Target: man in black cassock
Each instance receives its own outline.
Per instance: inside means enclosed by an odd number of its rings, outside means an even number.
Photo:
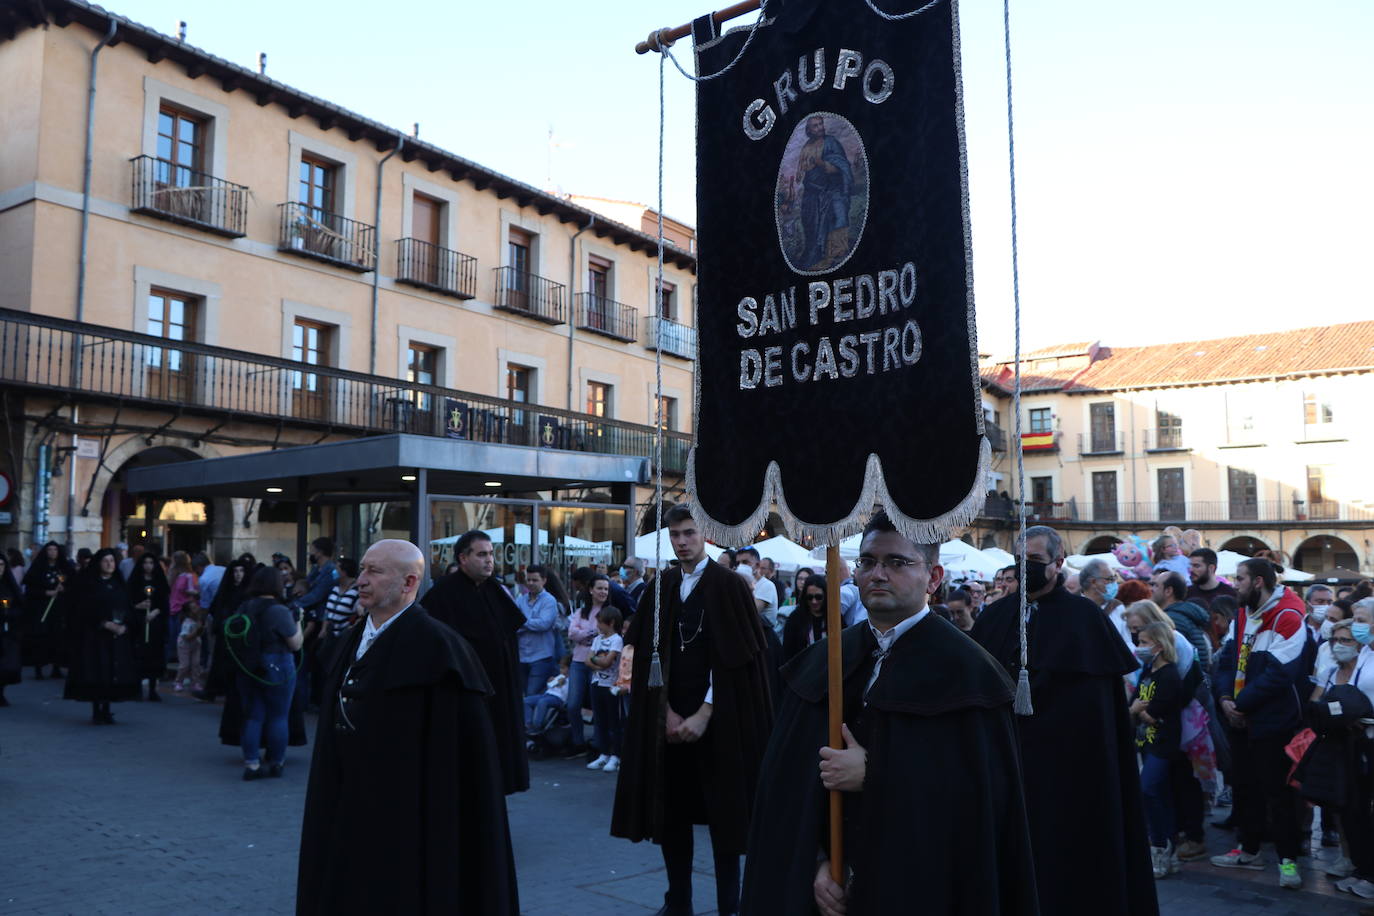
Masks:
[[[1147,839],[1133,730],[1121,677],[1139,667],[1110,622],[1091,600],[1065,591],[1061,574],[1065,555],[1061,537],[1052,527],[1028,527],[1022,548],[1026,561],[1028,668],[1034,715],[1016,717],[1041,913],[1056,916],[1144,916],[1159,913]],[[970,634],[1014,676],[1020,674],[1019,600],[1014,593],[984,608]]]
[[[807,914],[870,916],[921,911],[933,914],[1037,914],[1036,891],[1011,709],[1013,684],[995,660],[955,627],[929,610],[927,597],[938,589],[943,576],[936,545],[918,545],[899,533],[881,513],[866,526],[855,576],[869,618],[843,630],[845,750],[828,748],[828,642],[818,640],[785,666],[786,696],[766,755],[751,831],[741,911],[744,916]],[[848,879],[843,887],[830,879],[828,788],[843,792],[843,845]]]
[[[662,574],[658,648],[663,686],[648,686],[654,651],[655,589],[646,588],[625,642],[633,647],[630,715],[624,731],[622,759],[610,833],[636,842],[647,838],[661,845],[669,884],[659,916],[692,916],[693,824],[708,825],[712,843],[717,887],[717,911],[724,916],[736,914],[739,900],[739,858],[745,851],[759,768],[772,724],[772,709],[767,680],[768,661],[761,619],[744,578],[706,558],[703,538],[686,506],[675,506],[664,517],[679,566]]]
[[[463,534],[454,545],[459,569],[435,583],[419,602],[432,617],[447,624],[467,640],[480,660],[492,687],[489,706],[506,795],[529,789],[529,771],[524,724],[524,683],[519,674],[517,632],[527,620],[504,587],[494,577],[494,549],[490,537],[478,529]]]
[[[326,685],[306,798],[298,874],[297,914],[452,913],[512,916],[518,913],[517,887],[499,767],[486,701],[491,688],[478,659],[464,638],[430,618],[413,602],[425,566],[419,549],[404,540],[382,540],[366,551],[357,582],[359,604],[369,615],[345,634],[326,663]]]

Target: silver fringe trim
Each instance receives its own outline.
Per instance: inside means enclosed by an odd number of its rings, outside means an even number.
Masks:
[[[759,504],[744,521],[733,525],[713,518],[697,498],[696,475],[697,448],[693,447],[689,456],[686,485],[694,522],[705,538],[721,546],[742,546],[753,542],[775,506],[789,537],[795,541],[810,536],[818,544],[833,545],[854,534],[860,533],[876,508],[885,510],[896,529],[914,542],[923,544],[942,543],[975,521],[985,504],[988,473],[991,461],[991,447],[986,437],[980,436],[979,459],[972,486],[956,505],[941,515],[928,519],[917,519],[903,513],[890,495],[880,457],[875,453],[868,455],[863,486],[856,502],[845,517],[831,522],[811,522],[798,518],[789,507],[783,489],[778,461],[769,462]]]

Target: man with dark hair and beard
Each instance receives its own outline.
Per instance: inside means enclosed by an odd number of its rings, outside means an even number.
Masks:
[[[1231,750],[1234,815],[1238,825],[1239,847],[1211,859],[1213,866],[1262,870],[1260,847],[1267,832],[1272,837],[1279,857],[1280,886],[1297,889],[1303,885],[1297,862],[1302,850],[1297,819],[1298,799],[1288,780],[1290,765],[1285,749],[1302,722],[1302,702],[1311,686],[1305,682],[1313,667],[1316,646],[1305,623],[1306,607],[1301,597],[1278,582],[1278,569],[1268,559],[1252,558],[1241,562],[1234,577],[1240,608],[1219,654],[1213,687],[1227,730]]]
[[[505,588],[493,577],[495,557],[492,539],[480,529],[463,533],[454,546],[459,570],[437,581],[419,602],[429,615],[453,628],[470,643],[492,684],[489,705],[506,795],[529,789],[529,770],[524,723],[524,685],[519,674],[518,632],[527,620]]]
[[[499,763],[485,697],[491,686],[471,646],[453,630],[433,620],[413,603],[425,567],[420,549],[402,540],[382,540],[371,546],[362,559],[357,588],[366,619],[347,632],[330,662],[307,791],[301,839],[296,910],[298,914],[447,913],[516,916],[518,897]]]
[[[1014,717],[1019,739],[1040,910],[1046,916],[1151,916],[1159,912],[1146,830],[1133,726],[1122,687],[1122,677],[1139,667],[1104,613],[1089,599],[1066,592],[1061,578],[1065,555],[1060,534],[1048,526],[1032,526],[1016,544],[1026,561],[1026,578],[1021,584],[1027,600],[1028,675],[1034,714]],[[1014,676],[1020,673],[1020,601],[1014,593],[984,608],[970,634]]]
[[[629,717],[624,730],[622,761],[610,833],[638,842],[647,838],[661,845],[669,884],[659,916],[692,915],[693,824],[707,824],[712,842],[719,914],[729,916],[737,911],[739,899],[739,858],[745,851],[760,764],[772,725],[772,704],[768,688],[769,663],[760,616],[745,580],[706,557],[704,540],[687,506],[675,506],[663,516],[679,566],[664,572],[659,588],[661,607],[656,613],[654,589],[646,589],[624,642],[634,646]],[[660,670],[662,683],[651,686],[651,670]]]
[[[902,534],[880,513],[866,527],[854,573],[869,618],[842,631],[845,750],[825,748],[828,726],[828,660],[825,640],[813,644],[785,667],[786,695],[764,764],[751,834],[741,915],[768,916],[773,913],[872,916],[906,912],[1036,914],[1038,909],[1012,713],[1013,684],[995,660],[948,622],[929,612],[928,599],[942,584],[937,545],[916,544]],[[830,878],[827,789],[844,792],[843,847],[850,877],[842,886]],[[969,863],[976,863],[977,879],[970,881]]]

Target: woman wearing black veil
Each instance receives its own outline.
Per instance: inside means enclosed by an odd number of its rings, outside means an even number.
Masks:
[[[11,573],[10,561],[4,553],[0,553],[0,707],[8,706],[9,702],[4,695],[4,690],[7,685],[20,682],[22,676],[20,626],[23,604],[21,589]]]
[[[224,623],[238,608],[248,595],[248,583],[254,568],[241,559],[230,563],[226,570],[210,607],[212,640],[211,664],[202,695],[198,693],[196,698],[212,702],[219,696],[227,696],[235,691],[237,667],[228,654],[224,634]]]
[[[135,632],[144,624],[142,616],[131,607],[126,586],[118,571],[115,552],[107,548],[98,552],[78,579],[71,598],[69,628],[72,635],[73,655],[63,698],[91,702],[94,724],[115,724],[109,703],[136,698],[140,693],[139,667]]]
[[[24,577],[24,606],[22,618],[22,664],[35,668],[35,679],[43,679],[43,666],[52,665],[51,677],[61,677],[60,663],[63,655],[63,621],[69,602],[68,590],[73,584],[74,570],[56,541],[49,541],[33,559]]]
[[[134,634],[139,656],[139,692],[142,699],[142,683],[145,678],[148,682],[147,700],[161,701],[156,687],[166,668],[165,655],[168,632],[167,621],[170,604],[170,585],[157,555],[151,552],[146,552],[139,557],[132,570],[127,588],[130,605],[139,615],[144,625]]]

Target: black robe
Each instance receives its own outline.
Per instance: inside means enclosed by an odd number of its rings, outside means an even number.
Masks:
[[[514,916],[518,911],[517,887],[500,770],[485,698],[491,686],[468,642],[412,606],[382,633],[361,660],[353,661],[365,625],[355,624],[330,660],[305,803],[298,877],[297,914],[470,914],[474,916]]]
[[[99,702],[120,701],[140,696],[137,643],[143,623],[142,615],[131,609],[123,578],[116,572],[106,580],[93,571],[87,571],[80,576],[73,590],[68,625],[72,638],[72,653],[64,694],[65,699]],[[111,621],[123,624],[127,632],[117,636],[102,625]]]
[[[210,670],[206,677],[205,692],[212,698],[236,693],[236,684],[238,667],[228,653],[224,633],[224,623],[248,597],[247,574],[243,584],[236,588],[232,586],[233,565],[226,570],[210,607],[212,643]]]
[[[71,593],[76,584],[74,571],[65,558],[61,557],[54,563],[48,563],[45,549],[39,551],[26,571],[23,579],[24,603],[21,626],[22,661],[25,666],[40,667],[49,664],[65,663],[69,648],[64,641],[69,633],[64,624]],[[45,593],[59,586],[59,578],[63,579],[63,589],[52,599]],[[80,625],[70,628],[70,635],[75,641],[80,639]]]
[[[146,611],[138,611],[141,621],[135,636],[139,659],[139,673],[141,678],[153,679],[155,688],[157,681],[167,669],[165,653],[170,609],[170,586],[160,563],[155,563],[151,581],[144,578],[141,558],[135,565],[128,582],[129,602],[131,606],[150,599],[150,608],[160,612],[154,620],[148,621]],[[150,596],[147,588],[153,589]]]
[[[22,678],[21,657],[21,620],[23,612],[23,600],[21,591],[6,565],[0,571],[0,687],[20,682]]]
[[[996,661],[952,625],[932,613],[896,640],[863,706],[862,694],[874,669],[877,642],[866,621],[843,630],[845,718],[855,738],[868,752],[864,791],[845,794],[845,862],[855,875],[847,898],[850,916],[875,916],[911,912],[996,916],[1037,913],[1035,881],[1011,708],[1013,686]],[[784,667],[787,695],[764,762],[746,862],[740,916],[815,913],[812,884],[818,868],[818,853],[829,849],[828,797],[819,776],[819,749],[828,743],[828,642],[821,639]]]
[[[1109,620],[1091,600],[1068,593],[1061,584],[1039,600],[1028,625],[1029,672],[1034,715],[1016,716],[1041,912],[1058,916],[1145,916],[1159,913],[1150,860],[1134,737],[1121,677],[1139,667]],[[984,608],[970,634],[1015,677],[1019,671],[1019,603],[1014,593]]]
[[[673,641],[679,640],[677,621],[682,609],[679,592],[683,571],[677,567],[662,574],[663,611],[660,626],[660,658],[665,687],[650,689],[647,684],[653,649],[654,596],[652,587],[645,590],[625,642],[635,646],[632,668],[630,713],[624,729],[623,750],[611,827],[612,835],[636,841],[648,839],[661,843],[667,809],[682,812],[681,796],[698,793],[695,785],[686,793],[681,786],[669,785],[668,770],[682,771],[669,756],[695,757],[699,765],[694,768],[700,787],[700,816],[691,817],[694,823],[711,823],[716,854],[744,854],[760,765],[772,726],[773,710],[768,684],[772,662],[751,590],[740,575],[709,561],[692,595],[703,602],[713,694],[713,712],[701,741],[669,747],[664,732],[673,674]],[[675,709],[680,715],[689,716],[697,709]]]
[[[527,619],[497,580],[489,578],[479,585],[460,570],[439,580],[425,595],[420,603],[432,617],[450,626],[468,642],[480,661],[492,687],[488,700],[506,795],[529,789],[529,769],[524,726],[524,684],[519,673],[517,632]]]
[[[826,625],[826,618],[824,614],[818,616],[814,615],[805,607],[798,605],[787,618],[783,626],[782,643],[782,658],[784,663],[789,662],[800,654],[812,644],[812,640],[818,641],[824,638]],[[778,699],[780,703],[785,700],[786,689]]]

